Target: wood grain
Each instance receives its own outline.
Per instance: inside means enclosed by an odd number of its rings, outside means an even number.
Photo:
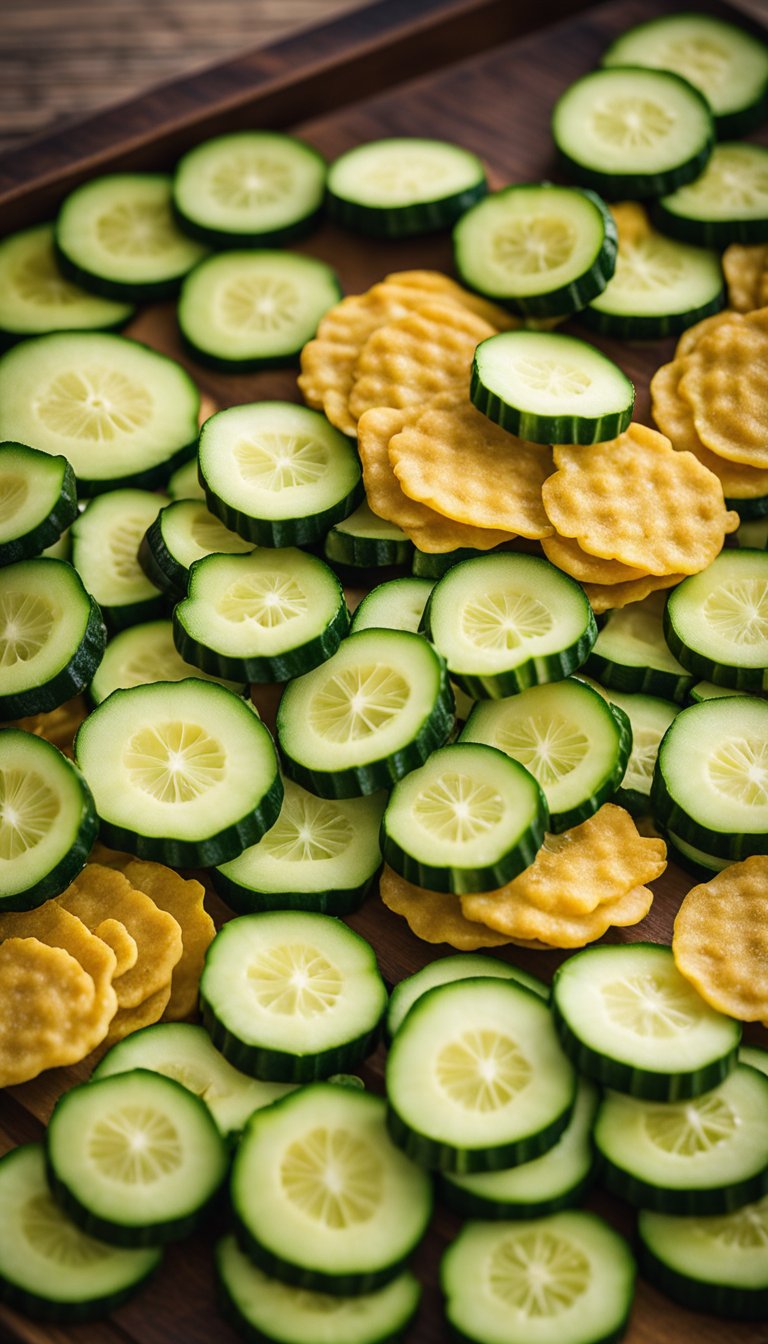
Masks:
[[[449,137],[482,154],[496,183],[559,177],[547,126],[553,99],[571,80],[593,66],[606,43],[627,25],[673,7],[662,0],[616,0],[525,37],[516,36],[534,24],[533,4],[516,7],[493,0],[427,0],[418,6],[392,0],[374,10],[351,12],[346,22],[241,58],[232,65],[167,88],[71,133],[50,137],[25,153],[6,156],[0,199],[4,229],[43,216],[78,178],[94,170],[139,161],[150,166],[164,166],[175,148],[228,125],[277,123],[304,136],[329,156],[374,135],[412,133]],[[33,1324],[0,1308],[0,1339],[14,1344],[211,1344],[234,1344],[235,1335],[216,1317],[210,1247],[216,1226],[170,1250],[156,1281],[106,1323],[67,1329]],[[451,270],[450,244],[445,235],[377,245],[325,225],[300,248],[336,265],[346,292],[355,292],[391,270],[421,266]],[[271,397],[299,401],[294,370],[274,371],[248,376],[217,375],[182,356],[172,303],[145,310],[130,327],[131,334],[182,360],[218,407]],[[627,1340],[632,1344],[768,1344],[765,1327],[722,1322],[677,1308],[641,1281]],[[373,896],[348,922],[374,944],[384,977],[393,984],[447,949],[426,947]],[[0,1147],[36,1138],[60,1088],[88,1071],[84,1066],[7,1091],[0,1099]],[[438,1257],[459,1226],[455,1217],[440,1209],[415,1262],[425,1287],[424,1310],[409,1336],[410,1344],[437,1344],[445,1338],[437,1286]],[[634,929],[615,932],[615,941],[669,941],[676,908],[692,881],[672,866],[654,885],[656,900],[648,918]],[[672,342],[625,344],[596,340],[637,383],[637,419],[647,418],[649,376],[672,352]],[[539,974],[550,976],[564,954],[515,952],[514,960]],[[625,1206],[598,1193],[589,1201],[629,1234],[633,1219]],[[381,1091],[384,1055],[381,1049],[364,1067],[367,1083]],[[256,697],[267,721],[274,710],[277,690],[267,687]],[[539,18],[565,11],[540,4]]]

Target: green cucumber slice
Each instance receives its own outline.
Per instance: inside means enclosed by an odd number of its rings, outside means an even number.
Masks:
[[[280,910],[239,916],[224,925],[209,948],[200,984],[202,1017],[215,1045],[235,1067],[262,1079],[284,1082],[304,1082],[351,1070],[375,1048],[386,1003],[386,990],[372,949],[359,935],[331,916],[309,912]]]
[[[391,994],[387,1011],[386,1032],[391,1041],[413,1004],[428,990],[436,986],[468,978],[487,977],[513,980],[531,990],[545,1000],[549,998],[549,987],[537,977],[509,962],[497,957],[480,954],[467,953],[440,958],[428,964],[396,985]]]
[[[389,787],[429,757],[430,752],[445,743],[453,725],[452,702],[443,659],[425,639],[411,632],[377,629],[356,632],[343,641],[329,661],[287,684],[277,712],[277,734],[286,774],[321,797],[352,797]]]
[[[166,487],[167,493],[172,500],[183,499],[205,500],[205,493],[199,481],[198,472],[197,453],[176,469],[169,478]]]
[[[738,1064],[720,1085],[698,1097],[679,1103],[642,1100],[612,1092],[606,1095],[598,1111],[594,1135],[600,1158],[600,1176],[607,1188],[639,1207],[672,1214],[691,1215],[726,1213],[763,1196],[768,1189],[768,1077],[747,1065]]]
[[[660,742],[664,734],[679,711],[679,706],[661,698],[642,694],[626,694],[612,689],[608,690],[594,683],[594,688],[612,705],[625,713],[629,720],[632,733],[632,747],[623,777],[614,799],[634,815],[641,816],[649,815],[651,784]]]
[[[477,702],[460,736],[460,742],[483,742],[500,750],[525,766],[541,786],[549,811],[548,831],[561,832],[585,820],[615,794],[625,774],[633,739],[631,726],[626,714],[579,680],[568,678],[558,682],[535,686],[503,700]]]
[[[631,421],[635,388],[623,372],[611,360],[585,341],[560,333],[519,330],[490,337],[478,344],[473,363],[470,392],[473,404],[490,419],[517,436],[538,443],[566,443],[589,444],[612,439],[624,431]]]
[[[594,616],[581,586],[544,559],[513,552],[501,552],[458,563],[436,583],[424,612],[423,629],[447,662],[451,678],[474,698],[502,698],[539,683],[562,680],[584,663],[598,634]]]
[[[171,359],[124,337],[99,333],[59,333],[23,341],[0,358],[0,439],[24,442],[49,454],[66,456],[73,467],[81,494],[91,494],[125,485],[153,487],[161,483],[180,460],[189,456],[198,433],[199,394],[186,371]]]
[[[766,1194],[762,1199],[726,1214],[686,1218],[642,1210],[638,1219],[641,1269],[650,1281],[666,1295],[694,1311],[743,1320],[764,1321],[768,1312],[768,1261],[765,1250],[768,1239],[768,1198]]]
[[[260,548],[245,555],[208,555],[192,564],[186,598],[173,609],[174,642],[182,658],[215,675],[248,682],[282,682],[306,672],[329,658],[338,648],[350,625],[343,589],[334,573],[322,560],[296,548]]]
[[[331,526],[351,512],[362,495],[361,467],[352,443],[316,411],[290,403],[267,401],[229,408],[211,417],[202,428],[199,449],[199,470],[209,509],[233,530],[254,543],[268,546],[305,545],[320,540]]]
[[[178,319],[182,337],[194,359],[219,370],[244,372],[266,367],[295,364],[302,346],[314,336],[321,317],[341,296],[338,278],[328,265],[310,256],[274,250],[224,252],[200,262],[183,282],[178,305]]]
[[[116,631],[136,623],[162,616],[167,609],[165,596],[139,565],[138,552],[140,541],[165,501],[164,497],[146,490],[120,489],[100,495],[91,500],[72,526],[72,563],[98,604],[110,629]]]
[[[49,742],[30,733],[7,727],[0,734],[0,909],[21,910],[39,905],[64,891],[85,865],[98,831],[98,824],[91,794],[79,770]]]
[[[440,1270],[441,1287],[446,1299],[446,1314],[455,1337],[471,1344],[572,1344],[610,1344],[624,1336],[634,1295],[635,1263],[626,1241],[596,1214],[580,1211],[565,1211],[531,1222],[467,1223],[443,1255]]]
[[[768,550],[732,549],[723,552],[704,570],[683,580],[669,596],[664,613],[664,634],[671,651],[689,671],[716,684],[735,690],[768,688]]]
[[[417,1311],[422,1287],[411,1273],[405,1271],[376,1291],[348,1297],[308,1291],[264,1274],[239,1248],[235,1236],[228,1236],[218,1243],[215,1251],[218,1282],[223,1294],[225,1313],[235,1326],[261,1344],[327,1344],[332,1327],[334,1344],[385,1344],[400,1340]]]
[[[413,543],[399,527],[373,513],[365,500],[356,509],[334,525],[327,534],[324,544],[324,555],[330,562],[358,567],[374,567],[409,564],[413,555]]]
[[[412,573],[416,578],[429,579],[432,583],[446,573],[449,568],[463,560],[473,558],[486,553],[473,548],[458,548],[448,552],[436,553],[429,553],[420,551],[416,548],[414,552],[412,567]]]
[[[761,1046],[742,1044],[739,1051],[739,1062],[747,1064],[765,1074],[768,1075],[768,1049]]]
[[[548,818],[544,796],[533,776],[515,760],[486,745],[462,742],[435,750],[425,763],[395,784],[382,819],[381,842],[384,861],[409,882],[429,890],[459,893],[492,890],[511,880],[532,863],[543,840]]]
[[[555,972],[552,995],[553,1012],[563,1046],[581,1072],[607,1086],[638,1097],[669,1102],[700,1095],[719,1084],[735,1065],[741,1030],[740,1024],[709,1007],[677,969],[670,947],[642,942],[634,945],[588,948],[571,956]]]
[[[392,1144],[385,1129],[385,1104],[382,1098],[358,1089],[321,1083],[303,1088],[251,1117],[235,1156],[230,1191],[239,1240],[259,1268],[297,1286],[338,1296],[367,1294],[396,1279],[406,1260],[426,1231],[433,1205],[430,1179]],[[325,1339],[337,1342],[334,1324]]]
[[[406,577],[388,581],[378,585],[365,595],[352,616],[351,631],[356,631],[375,627],[418,632],[426,603],[434,585],[431,580],[412,577]]]
[[[208,510],[204,502],[186,498],[175,500],[161,508],[147,529],[139,545],[139,562],[150,580],[167,595],[177,600],[185,596],[190,567],[197,560],[213,553],[242,554],[252,549],[252,544],[228,528]]]
[[[483,163],[472,152],[446,141],[413,137],[377,139],[357,146],[338,157],[329,168],[327,182],[327,208],[330,217],[343,226],[374,237],[401,238],[448,227],[488,191]]]
[[[2,670],[2,692],[0,696],[0,719],[15,719],[53,709],[79,693],[89,684],[102,658],[106,643],[106,630],[97,604],[84,587],[79,575],[67,562],[44,557],[34,557],[3,568],[0,595],[0,666]]]
[[[678,661],[667,645],[663,630],[663,612],[667,594],[655,593],[640,601],[608,612],[583,669],[609,691],[645,693],[680,703],[684,702],[695,679]]]
[[[192,237],[218,248],[282,244],[311,230],[322,210],[327,163],[317,151],[298,138],[278,132],[245,130],[209,139],[186,152],[177,164],[173,185],[173,209],[182,230]]]
[[[768,51],[764,42],[734,24],[710,14],[692,12],[666,15],[635,25],[616,38],[603,55],[602,64],[606,66],[630,64],[670,70],[688,80],[707,100],[714,116],[716,132],[720,138],[743,134],[759,124],[768,109]]]
[[[274,746],[266,728],[243,700],[216,683],[193,679],[177,682],[162,682],[115,691],[93,711],[77,733],[75,755],[93,793],[105,843],[145,858],[177,866],[214,865],[228,860],[259,839],[277,818],[283,793]]]
[[[175,294],[184,275],[205,255],[206,249],[183,235],[175,223],[171,212],[171,178],[161,173],[120,173],[93,178],[73,190],[63,203],[55,227],[55,243],[58,261],[67,277],[94,293],[115,299],[142,302],[169,297]]]
[[[735,537],[738,545],[743,548],[750,549],[764,550],[768,549],[768,517],[764,516],[750,520],[743,521],[737,530]]]
[[[57,541],[77,516],[76,481],[71,467],[65,457],[54,457],[18,443],[0,443],[0,567],[43,553]]]
[[[666,829],[664,833],[667,841],[669,855],[684,869],[700,880],[706,881],[729,865],[730,860],[712,856],[694,846],[690,845],[670,830]]]
[[[32,1318],[73,1324],[93,1320],[108,1314],[128,1300],[158,1267],[163,1253],[157,1246],[138,1249],[119,1248],[94,1238],[79,1229],[53,1199],[47,1180],[43,1145],[29,1143],[11,1150],[0,1159],[0,1200],[4,1209],[0,1228],[0,1299]]]
[[[571,84],[556,102],[552,116],[552,134],[563,161],[577,179],[610,198],[627,197],[634,199],[659,196],[689,182],[701,172],[711,153],[714,140],[713,120],[706,98],[685,79],[669,71],[625,65],[592,71]]]
[[[44,222],[11,235],[0,242],[0,339],[11,342],[24,337],[73,330],[118,329],[129,321],[134,311],[132,305],[92,295],[65,278],[60,271],[54,252],[54,224]]]
[[[227,1172],[227,1149],[205,1104],[182,1085],[158,1073],[137,1069],[75,1086],[59,1098],[50,1119],[46,1139],[46,1157],[52,1193],[81,1229],[119,1246],[154,1246],[186,1236],[199,1222]]]
[[[695,180],[658,200],[654,207],[654,217],[660,229],[674,237],[702,246],[724,248],[733,243],[754,244],[768,241],[768,147],[740,141],[717,144],[708,164]]]
[[[462,281],[471,288],[508,305],[514,311],[537,317],[568,315],[584,307],[604,289],[614,271],[617,246],[616,224],[603,201],[589,190],[545,184],[516,184],[486,197],[463,215],[453,232],[455,266]]]
[[[339,916],[354,912],[362,903],[381,864],[379,829],[385,802],[384,794],[345,800],[319,798],[287,779],[279,819],[260,841],[233,860],[210,871],[216,892],[239,914],[275,909],[298,909]]]
[[[651,792],[653,816],[682,840],[716,857],[735,861],[756,853],[768,853],[768,703],[755,697],[735,696],[704,700],[681,711],[668,730],[660,746]]]
[[[575,1099],[575,1073],[558,1042],[549,1008],[538,995],[510,980],[478,978],[457,981],[430,989],[415,1002],[393,1039],[386,1065],[389,1131],[397,1144],[422,1166],[456,1172],[493,1171],[533,1159],[554,1145],[567,1124]]]
[[[98,705],[115,690],[162,681],[166,682],[181,681],[195,676],[202,680],[219,680],[185,662],[177,652],[173,642],[173,628],[171,620],[157,620],[133,626],[120,632],[109,641],[102,660],[87,690],[94,705]],[[243,683],[223,681],[226,688],[238,694],[243,694],[246,688]]]

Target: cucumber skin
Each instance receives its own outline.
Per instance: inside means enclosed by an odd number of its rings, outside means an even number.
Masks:
[[[586,630],[580,638],[566,650],[551,654],[525,660],[515,668],[497,673],[463,673],[450,668],[451,679],[473,699],[502,699],[535,685],[564,679],[585,665],[598,634],[594,613],[589,607],[589,616]],[[432,595],[429,596],[422,620],[421,631],[431,642],[432,634],[429,618]]]
[[[696,821],[670,794],[663,775],[663,767],[659,756],[656,763],[651,788],[651,813],[654,820],[664,830],[670,829],[679,835],[681,839],[715,857],[737,862],[754,854],[768,854],[768,833],[758,832],[743,834],[734,834],[714,831]]]
[[[232,250],[252,247],[257,248],[271,247],[282,248],[284,244],[305,238],[322,222],[323,214],[322,204],[308,215],[285,227],[262,232],[221,230],[197,222],[185,214],[173,198],[171,205],[171,212],[178,227],[187,236],[218,250]]]
[[[694,309],[682,312],[654,315],[640,315],[608,313],[591,306],[584,307],[579,317],[587,326],[607,335],[626,340],[653,340],[678,335],[691,326],[722,309],[726,301],[726,290],[722,287],[718,294],[705,303]]]
[[[725,498],[725,507],[738,513],[742,521],[747,521],[761,518],[768,515],[768,495],[755,498],[733,499]]]
[[[768,219],[735,220],[731,221],[695,219],[680,215],[666,208],[662,199],[654,202],[651,208],[651,219],[660,231],[679,240],[701,246],[721,250],[733,243],[750,245],[768,242]]]
[[[172,473],[195,455],[197,442],[196,438],[175,451],[167,460],[142,470],[132,472],[123,476],[91,479],[77,476],[78,493],[80,498],[91,497],[123,488],[138,488],[152,490],[165,485]]]
[[[78,694],[88,686],[102,659],[106,648],[106,628],[98,603],[83,590],[84,595],[89,598],[89,612],[83,637],[70,662],[53,677],[41,685],[9,695],[0,695],[0,718],[12,720],[51,710]]]
[[[57,233],[54,238],[54,252],[57,265],[65,277],[89,293],[105,298],[137,304],[156,302],[173,298],[177,295],[186,272],[177,275],[168,279],[143,283],[113,280],[102,276],[96,275],[72,261],[60,247]]]
[[[638,1229],[638,1259],[641,1272],[656,1288],[676,1302],[694,1311],[703,1312],[720,1317],[749,1321],[764,1321],[768,1316],[768,1287],[751,1289],[723,1283],[719,1284],[691,1278],[676,1270],[658,1257],[643,1239],[640,1222]]]
[[[440,200],[398,207],[376,207],[359,204],[334,195],[330,188],[326,187],[326,208],[329,219],[343,228],[377,238],[396,239],[434,232],[450,227],[472,206],[487,194],[488,185],[484,176],[473,185]]]
[[[83,1206],[66,1184],[59,1179],[47,1157],[46,1166],[49,1183],[57,1202],[81,1230],[112,1245],[127,1248],[138,1248],[160,1246],[168,1242],[182,1239],[191,1234],[204,1219],[217,1194],[215,1191],[201,1208],[183,1217],[158,1223],[151,1226],[127,1227],[93,1214]]]
[[[522,833],[518,844],[493,863],[477,868],[452,866],[448,867],[422,862],[401,848],[395,837],[387,830],[386,809],[381,823],[380,842],[383,859],[393,870],[413,885],[432,891],[457,894],[493,890],[504,885],[532,864],[543,842],[548,825],[548,813],[543,793],[539,789],[540,799],[539,811],[529,829]]]
[[[438,1180],[438,1193],[447,1207],[464,1218],[473,1218],[488,1221],[501,1221],[509,1219],[536,1219],[565,1209],[579,1207],[593,1185],[596,1166],[596,1161],[593,1153],[588,1169],[577,1182],[557,1196],[530,1202],[495,1200],[481,1196],[440,1176]]]
[[[555,1144],[569,1123],[575,1097],[575,1083],[570,1105],[544,1129],[494,1147],[464,1148],[427,1136],[411,1127],[396,1111],[390,1099],[387,1103],[387,1128],[393,1142],[404,1151],[409,1158],[422,1167],[438,1171],[465,1173],[495,1171],[524,1163],[540,1156]]]
[[[239,914],[248,914],[274,910],[300,910],[342,917],[355,912],[362,905],[373,885],[378,873],[378,869],[359,886],[346,889],[335,889],[323,892],[286,891],[282,892],[261,892],[238,883],[221,873],[218,868],[212,868],[209,875],[215,890],[230,908]]]
[[[619,664],[592,650],[586,660],[583,670],[607,689],[653,695],[685,705],[690,688],[697,679],[692,675],[677,675],[672,672],[640,666],[631,666]]]
[[[664,610],[663,619],[664,637],[673,655],[695,676],[696,680],[707,680],[716,685],[731,688],[735,691],[763,690],[768,689],[768,669],[757,667],[741,667],[717,662],[703,654],[689,647],[683,642],[674,625],[674,618],[667,603]]]
[[[666,830],[664,836],[668,850],[668,854],[676,864],[700,882],[707,882],[721,870],[715,868],[707,868],[682,852]]]
[[[657,1186],[640,1178],[611,1162],[600,1149],[599,1134],[596,1127],[595,1140],[598,1151],[597,1173],[599,1182],[610,1192],[626,1200],[636,1207],[669,1214],[685,1216],[699,1216],[728,1213],[759,1199],[768,1191],[768,1169],[729,1185],[699,1189],[671,1189]]]
[[[628,381],[628,387],[633,389],[629,405],[623,410],[588,419],[572,415],[553,416],[531,413],[513,406],[483,384],[478,365],[476,352],[473,362],[470,386],[470,398],[474,406],[483,414],[509,432],[532,442],[544,444],[573,444],[588,445],[613,439],[623,432],[631,422],[634,403],[634,390]]]
[[[405,1256],[386,1268],[375,1272],[332,1275],[316,1270],[308,1269],[285,1260],[271,1251],[256,1239],[241,1219],[235,1205],[233,1209],[235,1228],[238,1241],[257,1266],[265,1273],[299,1288],[341,1296],[355,1296],[371,1292],[383,1287],[407,1267],[408,1258],[415,1248],[411,1246]]]
[[[375,1050],[382,1036],[383,1016],[374,1027],[336,1046],[311,1054],[301,1055],[264,1046],[248,1044],[233,1034],[219,1018],[206,997],[201,982],[200,1001],[203,1022],[215,1046],[233,1066],[249,1076],[272,1082],[304,1084],[326,1079],[332,1074],[353,1072],[357,1066]]]
[[[438,579],[455,564],[487,553],[479,551],[473,548],[459,548],[450,552],[434,553],[421,552],[416,547],[414,551],[411,571],[414,577],[433,579]]]
[[[342,499],[320,513],[291,519],[269,520],[255,518],[212,492],[203,478],[202,482],[207,508],[228,528],[255,545],[277,548],[296,545],[305,546],[322,540],[331,527],[354,511],[364,498],[364,487],[360,477],[352,490]]]
[[[394,540],[379,540],[369,537],[355,536],[332,527],[326,535],[323,548],[325,559],[335,565],[343,565],[358,568],[374,568],[409,565],[413,557],[414,549],[412,542],[404,537],[402,541]]]
[[[36,1320],[67,1325],[75,1325],[94,1321],[109,1315],[130,1299],[153,1278],[161,1263],[161,1254],[158,1250],[158,1260],[147,1271],[127,1287],[99,1298],[80,1302],[58,1302],[41,1297],[0,1275],[0,1300],[16,1310]]]
[[[186,595],[189,570],[178,561],[166,547],[159,518],[158,516],[150,525],[140,543],[138,551],[138,558],[140,566],[151,582],[155,584],[167,598],[174,602],[182,600]]]
[[[91,793],[83,775],[74,763],[70,762],[71,768],[79,783],[82,797],[82,805],[76,840],[70,849],[48,873],[30,887],[7,897],[0,895],[0,911],[22,911],[32,909],[61,894],[84,868],[99,832],[99,823]]]
[[[71,464],[64,458],[59,458],[65,462],[60,495],[50,513],[28,532],[22,536],[0,543],[0,567],[36,556],[55,543],[66,529],[74,522],[78,515],[76,479]]]

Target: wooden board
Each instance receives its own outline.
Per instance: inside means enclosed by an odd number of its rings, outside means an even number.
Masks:
[[[5,232],[50,215],[73,183],[111,168],[168,166],[182,148],[220,130],[248,124],[283,127],[302,135],[331,157],[362,140],[388,134],[434,135],[457,140],[486,159],[494,183],[559,177],[547,126],[554,98],[570,81],[593,66],[608,41],[628,25],[673,7],[654,0],[615,0],[549,27],[528,31],[582,8],[575,0],[541,0],[512,5],[506,0],[387,0],[384,4],[151,94],[61,135],[50,137],[0,162],[0,217]],[[70,1328],[36,1325],[0,1307],[0,1339],[15,1344],[211,1344],[234,1344],[235,1336],[216,1315],[210,1246],[216,1227],[170,1250],[156,1281],[106,1323]],[[392,270],[420,266],[451,270],[447,236],[377,245],[325,226],[300,248],[337,266],[345,291],[355,292]],[[186,363],[209,398],[220,407],[271,397],[299,400],[293,371],[241,376],[215,374],[194,365],[181,354],[172,304],[144,310],[129,332]],[[641,1281],[627,1338],[630,1344],[669,1344],[696,1339],[701,1344],[766,1344],[765,1327],[718,1321],[677,1308]],[[375,946],[385,978],[393,984],[445,950],[420,944],[373,896],[349,922]],[[38,1137],[58,1093],[86,1071],[74,1069],[51,1074],[0,1095],[0,1149]],[[436,1344],[445,1338],[437,1287],[438,1256],[459,1225],[454,1217],[438,1209],[431,1231],[415,1260],[426,1290],[422,1312],[409,1337],[411,1344]],[[620,363],[637,385],[637,419],[647,419],[649,375],[672,354],[673,341],[629,345],[591,337]],[[672,866],[656,884],[653,910],[641,926],[615,934],[615,939],[669,941],[674,914],[691,880]],[[515,959],[535,972],[550,977],[563,954],[519,952]],[[597,1193],[590,1202],[627,1232],[632,1216],[617,1202]],[[382,1090],[382,1050],[364,1068],[367,1083]],[[277,697],[260,693],[266,714]],[[768,1041],[765,1032],[749,1031],[752,1039]]]

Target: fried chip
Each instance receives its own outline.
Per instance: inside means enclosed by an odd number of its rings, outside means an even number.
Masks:
[[[206,951],[215,936],[216,928],[204,905],[205,889],[200,882],[193,879],[185,879],[172,869],[158,863],[133,860],[123,870],[129,882],[150,897],[158,908],[170,914],[180,926],[182,941],[182,954],[172,973],[170,999],[164,1013],[165,1019],[172,1021],[181,1020],[193,1013],[197,1006],[199,983]]]
[[[725,509],[721,484],[690,452],[676,452],[667,438],[656,431],[633,422],[617,439],[585,446],[559,445],[553,449],[557,471],[545,481],[542,491],[545,509],[558,534],[576,539],[584,551],[608,559],[614,559],[650,575],[691,574],[705,568],[721,550],[725,535],[739,525],[738,515]]]
[[[653,593],[676,586],[686,576],[682,574],[659,576],[648,575],[638,579],[610,585],[603,584],[583,583],[584,590],[595,614],[599,615],[611,610],[625,607],[633,603],[642,601]]]
[[[755,499],[768,494],[768,471],[724,459],[706,447],[701,441],[696,431],[691,407],[678,393],[679,382],[686,367],[685,360],[679,359],[660,367],[651,379],[652,414],[660,430],[669,438],[676,449],[693,452],[700,462],[720,480],[725,498],[730,500]]]
[[[646,577],[642,572],[618,561],[605,559],[591,555],[582,549],[574,539],[562,537],[556,533],[542,539],[542,548],[548,560],[581,583],[613,585],[642,579]]]
[[[140,1003],[130,1008],[119,1008],[110,1025],[104,1044],[108,1047],[130,1034],[157,1022],[162,1018],[170,999],[171,986],[169,981]]]
[[[405,495],[458,522],[483,528],[500,528],[535,540],[550,534],[552,530],[541,501],[541,486],[553,469],[551,449],[517,438],[489,420],[469,402],[466,392],[458,390],[437,395],[404,428],[390,439],[387,452],[395,474]]]
[[[689,355],[703,338],[715,330],[725,325],[738,325],[742,320],[742,315],[728,309],[724,309],[705,318],[685,330],[679,337],[676,349],[676,358],[681,358]]]
[[[136,1007],[166,984],[170,985],[172,973],[182,954],[182,935],[177,921],[164,910],[160,910],[150,898],[132,885],[122,872],[106,866],[90,863],[56,902],[77,916],[90,928],[95,928],[107,915],[120,921],[137,944],[138,956],[135,965],[115,981],[118,1009]]]
[[[694,350],[686,359],[686,367],[678,386],[679,394],[691,407],[695,429],[703,444],[722,458],[760,469],[768,469],[768,436],[766,432],[766,406],[768,402],[768,335],[758,322],[744,318],[738,325],[728,324],[711,331],[698,341]]]
[[[768,244],[746,245],[733,243],[725,251],[721,260],[727,284],[729,304],[731,308],[739,312],[746,313],[768,304]]]
[[[362,463],[364,484],[369,505],[374,513],[400,526],[417,548],[423,552],[442,553],[464,547],[486,550],[511,539],[512,534],[495,529],[471,527],[446,518],[404,494],[390,463],[388,449],[390,438],[408,423],[413,412],[384,408],[376,408],[365,413],[358,424],[358,449]]]
[[[548,947],[565,948],[581,947],[602,937],[611,926],[627,926],[637,924],[647,915],[653,900],[653,892],[643,885],[629,889],[615,899],[601,903],[590,914],[566,915],[556,911],[547,911],[508,893],[506,888],[479,896],[464,896],[460,898],[463,911],[476,918],[478,912],[482,912],[483,920],[491,927],[516,939],[537,940]]]
[[[521,327],[521,320],[492,301],[470,291],[460,285],[450,277],[441,272],[422,270],[390,273],[382,283],[408,288],[412,287],[432,297],[451,299],[483,319],[499,331],[515,329]]]
[[[136,941],[128,932],[124,925],[112,918],[105,918],[93,929],[93,933],[110,947],[115,954],[116,962],[113,979],[116,979],[134,966],[138,957],[138,951]]]
[[[380,881],[380,892],[383,903],[395,913],[405,918],[412,932],[423,941],[435,944],[445,943],[461,951],[471,951],[485,947],[501,946],[511,942],[509,938],[492,930],[481,923],[472,922],[464,916],[458,896],[428,891],[408,882],[385,864]]]
[[[9,936],[0,945],[0,1088],[30,1080],[46,1069],[78,1062],[89,1052],[89,1032],[82,1029],[92,1019],[95,1000],[94,982],[74,956],[58,946],[51,946],[32,936]]]
[[[88,708],[84,696],[78,695],[49,711],[25,717],[8,723],[3,723],[0,727],[15,727],[31,733],[50,742],[66,755],[72,758],[73,752],[72,748],[75,735],[78,729],[87,716]]]
[[[678,970],[695,988],[706,1002],[719,1011],[745,1021],[760,1021],[768,1017],[768,921],[766,917],[766,899],[768,891],[768,855],[754,855],[741,862],[730,865],[706,882],[693,887],[684,898],[674,922],[672,949]]]
[[[443,299],[423,304],[397,321],[380,327],[371,334],[362,349],[355,368],[354,382],[349,399],[349,411],[357,421],[367,409],[378,407],[400,408],[421,404],[438,393],[457,387],[468,395],[471,369],[475,349],[480,342],[495,333],[495,327],[457,304]]]

